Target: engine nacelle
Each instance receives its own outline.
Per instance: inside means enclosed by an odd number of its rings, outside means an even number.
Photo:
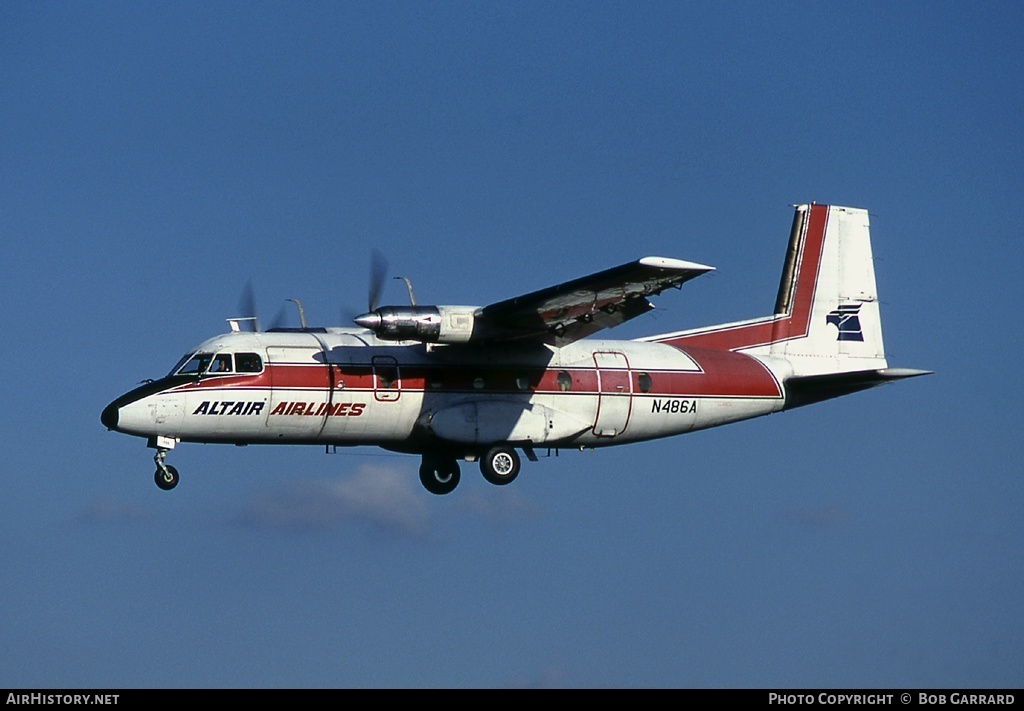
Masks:
[[[372,331],[381,339],[394,341],[413,340],[429,343],[459,344],[468,342],[473,338],[476,314],[479,308],[472,306],[386,306],[361,315],[354,319],[355,323]]]

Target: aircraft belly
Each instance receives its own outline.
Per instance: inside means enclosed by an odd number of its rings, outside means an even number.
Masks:
[[[464,444],[485,444],[503,442],[540,444],[570,438],[589,428],[590,424],[541,404],[529,401],[473,400],[445,406],[427,414],[421,419],[423,426],[436,437],[442,440]]]
[[[695,420],[692,429],[697,430],[766,415],[780,410],[785,402],[782,398],[707,398],[702,403],[698,416]]]
[[[693,396],[675,396],[671,397],[634,397],[632,413],[626,431],[612,438],[597,435],[589,431],[573,443],[588,446],[601,446],[667,437],[769,414],[781,410],[784,401],[779,398],[728,398]]]

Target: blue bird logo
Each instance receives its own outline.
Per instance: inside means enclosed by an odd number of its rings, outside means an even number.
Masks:
[[[827,315],[826,322],[838,328],[838,341],[864,341],[862,329],[859,318],[860,304],[852,304],[848,305],[841,305]]]

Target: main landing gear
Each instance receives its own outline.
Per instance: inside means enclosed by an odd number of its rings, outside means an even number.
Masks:
[[[421,483],[431,494],[442,495],[450,493],[456,488],[460,480],[460,470],[458,461],[454,456],[434,453],[423,454],[419,472]],[[490,448],[479,459],[480,468],[485,480],[496,485],[505,485],[512,482],[519,474],[521,467],[521,461],[517,452],[512,447],[500,445]]]
[[[505,485],[510,483],[518,476],[521,466],[521,461],[519,455],[513,448],[504,446],[495,446],[488,450],[480,459],[480,469],[485,479],[492,484],[499,485]]]
[[[460,471],[458,463],[454,457],[432,454],[423,454],[419,472],[421,483],[431,493],[437,495],[446,495],[456,488],[460,480]]]

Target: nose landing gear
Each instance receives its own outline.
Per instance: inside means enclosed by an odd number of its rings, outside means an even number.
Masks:
[[[175,467],[164,463],[168,449],[167,448],[159,447],[154,457],[157,468],[155,472],[154,479],[157,486],[163,490],[170,490],[176,487],[179,481],[179,474]]]

